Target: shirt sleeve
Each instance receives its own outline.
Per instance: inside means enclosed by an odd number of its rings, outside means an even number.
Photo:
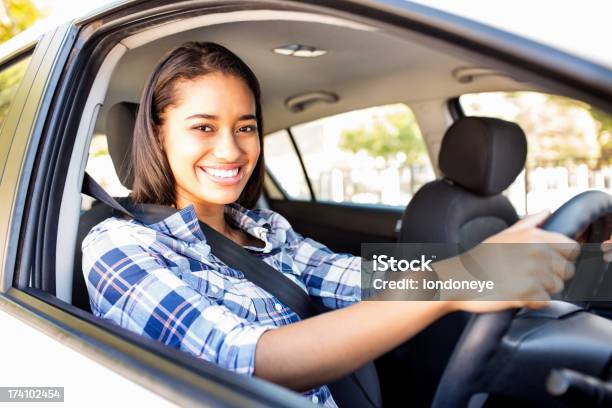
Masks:
[[[97,316],[108,319],[129,330],[187,352],[225,368],[239,373],[252,375],[255,368],[255,352],[257,341],[265,331],[275,327],[261,325],[244,319],[195,290],[168,268],[163,258],[152,250],[127,227],[105,229],[94,228],[83,242],[83,270],[93,312]]]
[[[326,246],[312,239],[303,237],[294,231],[297,241],[294,256],[294,261],[302,270],[301,279],[305,284],[310,295],[329,308],[336,309],[345,307],[361,300],[361,258],[347,253],[335,253]]]

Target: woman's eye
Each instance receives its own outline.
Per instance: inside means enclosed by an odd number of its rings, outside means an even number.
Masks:
[[[253,125],[247,125],[249,126],[244,126],[240,128],[239,127],[239,132],[250,133],[255,132],[257,129],[257,127]]]
[[[207,125],[197,125],[199,126],[195,126],[194,129],[197,130],[204,132],[211,132],[214,130],[211,126]]]

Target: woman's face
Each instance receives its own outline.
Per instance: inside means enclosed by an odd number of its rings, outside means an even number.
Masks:
[[[254,96],[244,80],[238,77],[219,73],[211,73],[192,80],[177,82],[174,89],[174,104],[168,107],[163,115],[163,124],[160,132],[163,148],[168,160],[176,182],[177,203],[186,201],[195,204],[228,204],[236,201],[244,188],[256,165],[260,152],[260,147]]]

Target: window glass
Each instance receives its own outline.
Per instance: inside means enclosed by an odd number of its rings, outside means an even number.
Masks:
[[[283,130],[265,136],[264,141],[265,162],[268,170],[283,190],[287,193],[290,198],[310,200],[310,195],[307,183],[296,152],[287,132]]]
[[[528,154],[525,169],[505,193],[520,214],[531,213],[546,209],[554,210],[575,195],[588,189],[599,189],[612,193],[612,115],[600,111],[585,103],[564,97],[532,92],[496,92],[464,95],[460,97],[460,103],[466,115],[484,116],[500,118],[518,123],[526,133],[528,144]]]
[[[30,58],[30,56],[5,67],[0,72],[0,132],[2,129],[16,92],[25,74]]]
[[[405,104],[394,104],[344,113],[290,128],[293,134],[301,154],[317,200],[326,201],[394,205],[406,205],[413,195],[421,186],[435,177],[421,134],[412,112]]]

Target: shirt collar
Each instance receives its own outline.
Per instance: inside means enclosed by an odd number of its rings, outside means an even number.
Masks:
[[[273,230],[267,218],[261,215],[259,211],[245,208],[236,203],[233,203],[225,206],[225,212],[234,224],[234,226],[239,228],[264,242],[265,246],[263,248],[248,246],[246,248],[258,251],[268,252],[282,244],[273,233]]]
[[[193,203],[178,211],[170,207],[158,214],[158,218],[166,216],[160,221],[149,224],[145,222],[145,224],[159,232],[189,243],[206,242],[205,236],[200,227]],[[268,252],[281,244],[272,234],[272,227],[266,218],[262,216],[259,211],[247,209],[236,203],[232,203],[225,206],[225,213],[231,223],[236,227],[241,229],[264,242],[264,248],[247,246],[246,248],[257,251]]]

